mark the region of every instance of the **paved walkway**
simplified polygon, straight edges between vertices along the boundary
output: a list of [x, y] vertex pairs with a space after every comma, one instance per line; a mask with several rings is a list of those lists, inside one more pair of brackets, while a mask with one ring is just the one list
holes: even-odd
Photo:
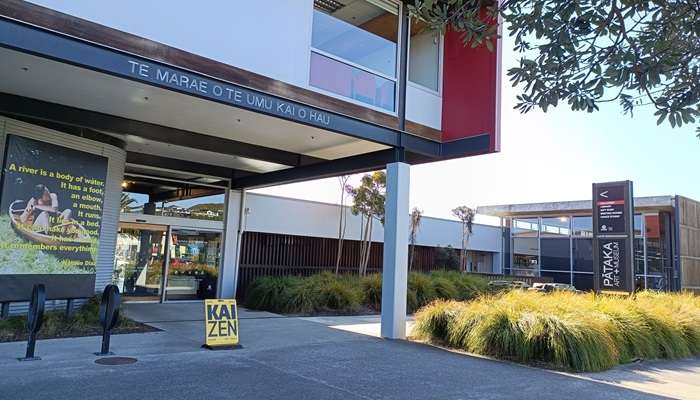
[[[119, 355], [139, 358], [137, 363], [123, 366], [95, 365], [93, 352], [99, 349], [99, 338], [41, 340], [36, 347], [42, 361], [19, 362], [15, 359], [24, 352], [24, 343], [0, 343], [0, 399], [127, 399], [131, 398], [168, 399], [499, 399], [525, 398], [541, 400], [569, 398], [592, 399], [655, 399], [663, 397], [610, 384], [523, 366], [464, 355], [405, 341], [390, 341], [330, 327], [378, 323], [369, 317], [342, 317], [337, 320], [316, 321], [306, 318], [285, 318], [274, 314], [240, 311], [242, 349], [230, 351], [208, 351], [200, 348], [203, 335], [201, 304], [129, 305], [126, 312], [132, 317], [150, 323], [164, 331], [144, 334], [117, 335], [112, 338], [112, 350]], [[680, 392], [670, 397], [680, 397]]]

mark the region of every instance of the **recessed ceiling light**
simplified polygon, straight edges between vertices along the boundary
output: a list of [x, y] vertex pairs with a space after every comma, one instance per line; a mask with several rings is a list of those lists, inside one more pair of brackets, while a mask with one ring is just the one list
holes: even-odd
[[146, 102], [147, 100], [148, 102], [149, 98], [148, 96], [144, 96], [143, 98]]
[[30, 70], [29, 69], [28, 67], [22, 67], [21, 69], [26, 72]]

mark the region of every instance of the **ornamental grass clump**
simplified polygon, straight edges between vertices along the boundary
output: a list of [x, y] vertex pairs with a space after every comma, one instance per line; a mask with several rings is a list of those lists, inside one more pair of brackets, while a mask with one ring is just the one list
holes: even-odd
[[479, 298], [470, 302], [436, 301], [417, 312], [414, 335], [419, 338], [469, 352], [526, 363], [542, 364], [559, 369], [579, 371], [599, 371], [637, 359], [680, 358], [700, 354], [700, 303], [694, 295], [643, 292], [631, 297], [556, 292], [549, 294], [513, 290], [509, 292]]
[[[355, 275], [338, 275], [328, 272], [307, 276], [262, 277], [255, 280], [248, 288], [243, 304], [249, 308], [280, 313], [309, 314], [321, 312], [353, 313], [367, 310], [381, 311], [382, 285], [382, 274], [372, 274], [362, 277]], [[407, 300], [407, 310], [411, 313], [436, 299], [453, 300], [471, 299], [487, 292], [487, 279], [454, 271], [452, 272], [435, 272], [430, 274], [413, 272], [408, 275]]]

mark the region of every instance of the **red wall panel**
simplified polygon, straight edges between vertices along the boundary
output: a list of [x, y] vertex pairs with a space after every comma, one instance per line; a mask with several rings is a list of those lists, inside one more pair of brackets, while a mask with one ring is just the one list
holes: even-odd
[[443, 142], [485, 134], [491, 135], [490, 152], [499, 151], [500, 133], [500, 39], [492, 52], [484, 46], [473, 48], [464, 45], [460, 32], [448, 31], [445, 36], [444, 45], [443, 76], [442, 137]]

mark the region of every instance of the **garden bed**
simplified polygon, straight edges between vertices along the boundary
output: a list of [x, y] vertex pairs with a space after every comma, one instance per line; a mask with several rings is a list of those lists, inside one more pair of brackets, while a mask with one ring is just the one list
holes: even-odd
[[[37, 335], [37, 339], [45, 339], [102, 335], [102, 328], [99, 322], [98, 312], [99, 306], [99, 298], [93, 297], [70, 316], [66, 316], [65, 311], [49, 311], [44, 314], [43, 325]], [[26, 325], [26, 316], [14, 316], [0, 322], [0, 342], [26, 341], [28, 337]], [[112, 330], [113, 334], [152, 332], [159, 330], [150, 326], [136, 322], [121, 315], [117, 327]]]
[[[291, 276], [277, 277], [262, 277], [253, 282], [246, 292], [244, 303], [247, 308], [278, 313], [309, 315], [346, 315], [375, 313], [381, 310], [381, 300], [382, 278], [381, 274], [373, 274], [363, 277], [355, 275], [337, 275], [327, 272], [306, 277]], [[469, 300], [487, 292], [488, 282], [485, 278], [453, 271], [440, 271], [429, 273], [410, 273], [408, 279], [407, 310], [411, 313], [437, 299]]]
[[640, 359], [678, 359], [700, 354], [700, 298], [689, 294], [675, 294], [652, 292], [641, 292], [631, 297], [557, 292], [547, 294], [514, 290], [509, 292], [486, 296], [467, 302], [437, 300], [418, 311], [413, 333], [415, 338], [451, 348], [492, 357], [556, 369], [575, 371], [598, 371]]

